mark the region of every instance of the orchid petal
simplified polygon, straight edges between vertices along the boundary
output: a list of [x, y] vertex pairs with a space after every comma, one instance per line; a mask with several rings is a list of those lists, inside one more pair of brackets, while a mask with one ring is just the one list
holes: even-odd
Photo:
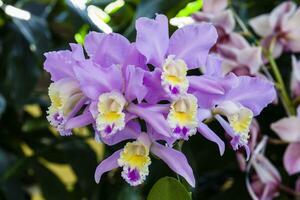
[[298, 143], [292, 143], [288, 146], [286, 150], [283, 158], [284, 166], [287, 171], [290, 174], [288, 175], [293, 175], [299, 172], [300, 172], [300, 142], [296, 142]]
[[228, 0], [204, 0], [203, 3], [203, 10], [204, 12], [208, 12], [212, 13], [217, 12], [224, 10], [227, 6], [228, 4]]
[[273, 83], [258, 77], [254, 77], [240, 76], [239, 79], [239, 85], [228, 92], [226, 99], [233, 101], [239, 102], [240, 103], [244, 106], [252, 110], [254, 116], [258, 115], [262, 110], [265, 107], [274, 100], [275, 100], [276, 96], [276, 92]]
[[115, 134], [110, 137], [105, 138], [101, 138], [101, 141], [108, 145], [114, 145], [122, 141], [128, 140], [131, 139], [137, 139], [140, 134], [141, 133], [140, 128], [138, 123], [133, 121], [129, 121], [131, 122], [128, 122], [123, 130], [119, 131]]
[[119, 34], [115, 33], [106, 34], [102, 33], [92, 32], [86, 36], [84, 45], [87, 52], [91, 59], [98, 64], [103, 67], [110, 67], [111, 65], [118, 64], [122, 64], [124, 63], [128, 53], [130, 49], [130, 44], [128, 40], [126, 38]]
[[271, 129], [275, 132], [276, 132], [279, 137], [283, 140], [289, 142], [300, 142], [300, 118], [292, 116], [293, 117], [285, 118], [284, 118], [276, 122], [271, 124]]
[[225, 148], [225, 144], [211, 129], [205, 124], [201, 122], [200, 122], [198, 126], [198, 131], [202, 136], [211, 141], [217, 144], [219, 148], [220, 155], [222, 156], [224, 154]]
[[144, 17], [137, 19], [136, 24], [137, 35], [136, 40], [136, 46], [139, 51], [146, 57], [148, 63], [152, 64], [156, 67], [162, 67], [166, 54], [169, 45], [168, 24], [168, 19], [163, 15], [156, 15], [155, 20], [146, 18]]
[[65, 129], [69, 129], [78, 128], [91, 124], [94, 120], [90, 112], [87, 111], [80, 115], [73, 118], [69, 119], [65, 125]]
[[185, 178], [188, 183], [193, 187], [195, 187], [195, 180], [192, 169], [188, 163], [188, 162], [184, 154], [169, 147], [164, 146], [158, 143], [153, 143], [151, 147], [151, 152], [155, 155], [160, 158], [175, 172]]
[[[195, 25], [189, 25], [179, 29], [173, 33], [170, 39], [170, 43], [168, 53], [170, 55], [175, 55], [176, 58], [183, 59], [186, 63], [189, 69], [201, 67], [205, 65], [207, 59], [208, 53], [211, 48], [216, 42], [218, 37], [217, 32], [215, 28], [212, 24], [206, 23], [205, 22]], [[195, 38], [200, 38], [196, 41]]]
[[143, 119], [153, 127], [156, 132], [165, 136], [166, 137], [170, 137], [171, 135], [171, 130], [169, 125], [163, 114], [162, 114], [158, 112], [154, 112], [149, 109], [145, 108], [141, 106], [138, 106], [134, 104], [130, 104], [127, 108], [127, 111], [138, 116]]
[[122, 80], [122, 75], [121, 70], [117, 67], [119, 66], [112, 66], [108, 68], [103, 68], [97, 67], [93, 64], [89, 62], [86, 62], [86, 66], [83, 68], [74, 68], [74, 71], [79, 82], [82, 90], [85, 95], [93, 100], [98, 100], [99, 95], [104, 92], [109, 92], [114, 90], [118, 90], [121, 91], [123, 83], [119, 80]]
[[95, 178], [95, 182], [98, 183], [100, 182], [101, 177], [104, 173], [119, 167], [118, 163], [117, 159], [118, 160], [120, 156], [120, 153], [122, 150], [123, 149], [119, 150], [114, 153], [109, 157], [104, 160], [97, 166], [94, 177]]
[[126, 81], [125, 87], [126, 85], [125, 92], [124, 91], [127, 100], [130, 101], [134, 101], [132, 100], [137, 99], [140, 104], [142, 100], [143, 100], [147, 93], [147, 89], [145, 85], [143, 85], [144, 73], [144, 71], [140, 68], [135, 67], [135, 66], [130, 65], [126, 67], [126, 73], [125, 77]]

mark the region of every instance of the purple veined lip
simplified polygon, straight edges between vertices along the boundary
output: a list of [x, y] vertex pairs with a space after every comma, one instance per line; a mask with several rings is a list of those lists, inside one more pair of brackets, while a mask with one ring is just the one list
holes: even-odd
[[61, 117], [59, 113], [55, 113], [53, 117], [55, 121], [56, 121], [60, 123], [63, 121], [63, 117], [62, 116]]
[[127, 175], [129, 180], [133, 182], [135, 182], [139, 180], [140, 179], [140, 175], [137, 169], [128, 169], [128, 174]]
[[170, 92], [175, 95], [179, 94], [179, 90], [175, 85], [174, 87], [170, 85], [169, 88]]

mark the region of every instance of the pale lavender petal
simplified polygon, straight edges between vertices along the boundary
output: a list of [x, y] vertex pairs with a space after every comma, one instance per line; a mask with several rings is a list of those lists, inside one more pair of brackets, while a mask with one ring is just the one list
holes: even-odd
[[146, 64], [146, 60], [145, 56], [144, 56], [137, 50], [136, 45], [135, 43], [131, 43], [130, 46], [130, 47], [125, 63], [124, 62], [123, 66], [131, 65], [135, 65], [133, 66], [139, 67], [143, 69], [148, 70], [148, 68]]
[[158, 143], [153, 143], [151, 147], [151, 152], [155, 155], [160, 158], [175, 172], [185, 178], [188, 183], [193, 187], [195, 187], [195, 179], [193, 173], [193, 171], [188, 162], [184, 154], [169, 147], [164, 146]]
[[87, 111], [82, 114], [77, 116], [70, 119], [69, 119], [65, 125], [65, 129], [70, 129], [83, 127], [88, 125], [92, 123], [93, 121], [94, 123], [94, 120], [90, 112]]
[[202, 136], [211, 141], [217, 144], [219, 148], [220, 155], [222, 156], [224, 154], [225, 148], [225, 143], [217, 136], [219, 135], [217, 135], [205, 124], [201, 122], [198, 125], [198, 131]]
[[254, 116], [258, 115], [262, 110], [264, 108], [274, 100], [275, 100], [276, 96], [276, 92], [273, 83], [258, 77], [254, 77], [240, 76], [239, 78], [239, 82], [238, 86], [229, 91], [226, 98], [228, 100], [235, 101], [240, 103], [244, 106], [252, 110]]
[[228, 4], [228, 0], [204, 0], [203, 3], [203, 10], [204, 12], [208, 12], [212, 13], [219, 12], [225, 9], [226, 8]]
[[293, 117], [285, 118], [284, 118], [276, 122], [271, 124], [271, 129], [283, 140], [289, 142], [300, 142], [300, 118], [292, 116]]
[[[148, 92], [145, 98], [148, 103], [154, 104], [162, 100], [168, 100], [169, 98], [161, 85], [161, 71], [158, 69], [153, 70], [155, 71], [149, 72], [145, 72], [144, 81], [144, 83], [147, 88]], [[154, 94], [156, 95], [153, 95]]]
[[171, 135], [171, 130], [167, 121], [163, 114], [162, 114], [158, 112], [154, 112], [149, 109], [145, 108], [141, 106], [138, 106], [134, 104], [130, 104], [127, 108], [127, 111], [138, 116], [143, 119], [153, 127], [156, 132], [163, 135], [167, 137], [170, 137]]
[[75, 60], [72, 57], [72, 52], [67, 50], [63, 50], [65, 51], [49, 52], [44, 54], [46, 58], [45, 62], [44, 63], [44, 69], [48, 72], [50, 73], [52, 81], [56, 81], [63, 78], [70, 77], [74, 77], [74, 75], [73, 68], [76, 64]]
[[111, 65], [118, 64], [122, 64], [124, 63], [130, 49], [130, 44], [128, 40], [120, 34], [116, 33], [105, 34], [103, 33], [91, 32], [86, 36], [84, 45], [87, 52], [89, 56], [92, 60], [98, 64], [103, 67], [110, 67]]
[[97, 166], [94, 177], [95, 178], [95, 182], [98, 183], [100, 182], [101, 177], [104, 173], [112, 170], [119, 167], [118, 164], [117, 160], [118, 160], [120, 156], [120, 153], [122, 150], [123, 149], [119, 150], [114, 153], [109, 157], [104, 160]]
[[221, 70], [222, 60], [218, 55], [214, 54], [210, 54], [207, 59], [206, 64], [204, 68], [204, 74], [210, 76], [217, 76], [217, 77], [221, 76], [222, 72]]
[[136, 40], [136, 46], [139, 51], [146, 57], [148, 63], [152, 64], [156, 67], [162, 67], [166, 54], [169, 44], [168, 24], [168, 20], [166, 16], [162, 15], [156, 15], [155, 20], [146, 18], [144, 17], [137, 19], [136, 24], [137, 35]]
[[128, 101], [132, 101], [135, 99], [137, 99], [140, 104], [142, 100], [143, 100], [147, 93], [147, 87], [143, 84], [144, 76], [145, 71], [132, 65], [130, 65], [126, 67], [125, 82], [125, 96]]
[[293, 143], [289, 144], [289, 145], [286, 150], [283, 158], [284, 166], [287, 171], [289, 175], [293, 175], [299, 172], [300, 172], [300, 144], [299, 142], [297, 143]]
[[189, 84], [189, 89], [192, 91], [194, 91], [212, 94], [216, 94], [221, 95], [219, 94], [224, 94], [225, 91], [220, 83], [209, 76], [202, 75], [204, 76], [188, 76]]
[[72, 52], [72, 56], [74, 60], [79, 61], [85, 60], [84, 52], [82, 46], [80, 44], [76, 44], [72, 43], [70, 45]]
[[218, 37], [216, 29], [213, 25], [208, 23], [203, 22], [196, 25], [189, 25], [179, 29], [174, 32], [170, 39], [170, 43], [168, 53], [170, 55], [174, 55], [178, 58], [183, 59], [186, 63], [189, 69], [201, 67], [205, 65], [207, 59], [208, 53], [211, 48], [216, 42]]
[[258, 36], [265, 37], [271, 35], [273, 32], [275, 27], [270, 23], [270, 16], [266, 14], [262, 14], [264, 15], [261, 15], [251, 19], [249, 22], [249, 24]]
[[86, 62], [86, 64], [84, 68], [74, 68], [74, 71], [79, 82], [81, 87], [81, 89], [86, 96], [94, 100], [98, 100], [99, 95], [104, 92], [117, 91], [121, 91], [123, 86], [122, 79], [122, 75], [121, 71], [118, 66], [112, 66], [108, 68], [103, 68], [95, 66], [90, 62]]
[[138, 122], [133, 121], [129, 121], [131, 122], [128, 122], [123, 130], [117, 132], [117, 133], [110, 137], [105, 138], [101, 138], [101, 141], [108, 145], [114, 145], [120, 142], [131, 139], [137, 139], [141, 132]]

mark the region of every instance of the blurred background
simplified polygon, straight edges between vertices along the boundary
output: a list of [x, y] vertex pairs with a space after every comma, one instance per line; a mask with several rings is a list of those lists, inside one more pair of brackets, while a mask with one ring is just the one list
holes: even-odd
[[[94, 135], [89, 128], [77, 129], [72, 137], [60, 137], [57, 132], [50, 127], [46, 119], [46, 112], [49, 102], [47, 95], [50, 78], [48, 74], [43, 70], [44, 52], [56, 50], [67, 49], [69, 43], [83, 43], [85, 35], [92, 30], [108, 33], [114, 31], [122, 34], [132, 41], [135, 37], [134, 23], [136, 18], [143, 16], [152, 17], [157, 13], [165, 14], [176, 23], [176, 17], [188, 16], [200, 9], [202, 4], [202, 0], [62, 0], [0, 0], [0, 152], [0, 200], [7, 200], [53, 200], [99, 200], [140, 200], [145, 199], [151, 188], [158, 179], [167, 175], [176, 177], [172, 171], [159, 160], [153, 159], [153, 163], [150, 167], [150, 173], [144, 185], [135, 188], [128, 186], [121, 178], [119, 170], [113, 171], [104, 176], [99, 185], [94, 182], [94, 171], [98, 163], [105, 157], [123, 144], [108, 148], [94, 141]], [[183, 148], [194, 170], [197, 186], [193, 191], [193, 199], [250, 199], [245, 184], [245, 174], [240, 172], [235, 153], [228, 148], [224, 156], [220, 157], [217, 147], [212, 143], [200, 137], [196, 137], [184, 144]], [[282, 1], [276, 0], [232, 0], [231, 5], [241, 18], [245, 21], [259, 14], [269, 12]], [[258, 119], [265, 134], [274, 134], [268, 129], [270, 123], [285, 115], [283, 109], [268, 107]], [[282, 166], [281, 159], [285, 147], [280, 146], [268, 152], [269, 156], [280, 171], [286, 183], [294, 183], [287, 175]], [[283, 76], [289, 77], [290, 72], [290, 55], [280, 57], [278, 64], [287, 66], [282, 70]], [[291, 199], [283, 194], [277, 199]], [[171, 32], [175, 30], [175, 26], [170, 25]]]

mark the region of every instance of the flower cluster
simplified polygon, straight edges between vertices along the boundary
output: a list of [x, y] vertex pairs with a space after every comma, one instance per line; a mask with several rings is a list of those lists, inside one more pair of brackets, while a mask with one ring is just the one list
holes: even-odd
[[[101, 162], [95, 171], [95, 181], [99, 182], [103, 173], [118, 167], [122, 168], [122, 176], [126, 182], [133, 186], [143, 183], [149, 173], [149, 168], [151, 164], [152, 154], [161, 159], [175, 172], [185, 178], [191, 186], [195, 188], [195, 180], [192, 169], [183, 153], [175, 149], [174, 145], [179, 140], [189, 140], [194, 135], [198, 134], [217, 144], [221, 155], [225, 152], [225, 142], [207, 125], [208, 121], [214, 120], [218, 121], [228, 135], [233, 150], [244, 149], [248, 158], [250, 154], [249, 141], [251, 137], [249, 133], [252, 120], [270, 103], [275, 99], [276, 95], [273, 83], [258, 77], [240, 76], [230, 73], [223, 75], [221, 68], [223, 60], [214, 54], [209, 53], [216, 44], [218, 37], [217, 29], [210, 23], [205, 22], [186, 26], [177, 30], [169, 38], [168, 19], [163, 15], [156, 15], [156, 19], [140, 18], [136, 21], [137, 40], [132, 44], [122, 35], [115, 33], [108, 34], [92, 32], [87, 35], [83, 46], [76, 44], [71, 44], [71, 50], [52, 52], [46, 53], [45, 70], [51, 74], [52, 83], [49, 88], [49, 94], [51, 102], [48, 112], [48, 121], [63, 135], [72, 135], [72, 129], [89, 125], [94, 129], [96, 140], [107, 145], [114, 145], [123, 141], [127, 141], [126, 145]], [[196, 70], [199, 75], [189, 75]], [[146, 125], [141, 127], [141, 122]], [[200, 68], [203, 73], [197, 70]]]

